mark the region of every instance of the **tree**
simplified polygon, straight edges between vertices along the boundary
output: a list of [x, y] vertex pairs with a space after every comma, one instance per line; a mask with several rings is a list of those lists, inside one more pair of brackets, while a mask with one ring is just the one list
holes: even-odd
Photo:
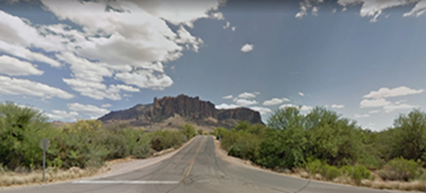
[[422, 112], [416, 109], [406, 115], [401, 114], [394, 122], [393, 133], [391, 137], [392, 138], [391, 147], [392, 151], [390, 157], [393, 158], [397, 157], [402, 156], [407, 159], [422, 159], [424, 162], [426, 159], [426, 113]]
[[319, 107], [315, 107], [306, 117], [305, 125], [308, 144], [309, 157], [311, 156], [327, 162], [334, 165], [354, 164], [358, 158], [360, 153], [360, 149], [362, 142], [360, 137], [361, 128], [357, 127], [355, 122], [345, 118], [341, 118], [336, 112]]
[[19, 106], [11, 102], [0, 104], [0, 163], [2, 163], [10, 169], [14, 169], [19, 166], [25, 166], [33, 169], [41, 160], [41, 151], [39, 147], [39, 141], [43, 138], [42, 134], [42, 130], [48, 128], [47, 117], [44, 116], [41, 111], [31, 107]]
[[269, 168], [282, 167], [292, 167], [304, 164], [305, 160], [305, 149], [307, 141], [305, 136], [305, 132], [303, 127], [304, 123], [304, 115], [300, 114], [299, 108], [289, 107], [288, 108], [277, 110], [274, 114], [268, 121], [268, 126], [272, 129], [267, 129], [265, 132], [265, 136], [260, 144], [259, 157], [256, 162], [259, 164]]

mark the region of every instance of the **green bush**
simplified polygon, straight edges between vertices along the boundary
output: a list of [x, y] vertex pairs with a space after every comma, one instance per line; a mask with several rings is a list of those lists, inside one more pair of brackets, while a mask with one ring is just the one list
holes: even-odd
[[355, 165], [353, 166], [343, 166], [342, 169], [341, 167], [342, 173], [346, 174], [352, 179], [356, 182], [355, 183], [359, 185], [362, 179], [369, 179], [371, 178], [371, 174], [369, 170], [365, 167], [361, 165]]
[[142, 143], [138, 143], [133, 149], [131, 154], [135, 156], [135, 158], [141, 159], [149, 157], [151, 152], [150, 144], [145, 142], [140, 142]]
[[199, 135], [203, 135], [203, 131], [204, 130], [200, 129], [198, 130], [197, 131], [198, 136]]
[[196, 137], [196, 132], [194, 127], [190, 124], [185, 124], [185, 125], [181, 127], [181, 132], [187, 137], [187, 141], [188, 140], [194, 137], [195, 135]]
[[309, 174], [314, 175], [317, 173], [321, 173], [322, 171], [323, 164], [322, 164], [320, 160], [316, 159], [312, 161], [308, 161], [308, 163], [306, 163], [305, 168], [305, 169]]
[[324, 165], [323, 165], [322, 169], [322, 173], [321, 173], [323, 177], [327, 180], [332, 180], [340, 176], [341, 175], [341, 171], [336, 167], [334, 166], [330, 166], [326, 164]]
[[423, 172], [422, 167], [421, 168], [422, 163], [419, 161], [417, 162], [413, 160], [407, 160], [401, 157], [400, 158], [396, 158], [390, 161], [385, 165], [383, 169], [379, 171], [379, 175], [382, 179], [387, 180], [392, 180], [407, 181], [415, 179], [421, 176]]
[[165, 149], [172, 148], [172, 147], [177, 148], [181, 146], [183, 142], [182, 142], [184, 137], [183, 133], [173, 130], [159, 130], [152, 133], [151, 134], [151, 148], [157, 151], [160, 151]]

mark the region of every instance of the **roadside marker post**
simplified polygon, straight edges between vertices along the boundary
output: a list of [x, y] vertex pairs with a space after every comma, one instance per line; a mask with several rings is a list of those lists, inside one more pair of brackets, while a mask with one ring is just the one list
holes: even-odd
[[49, 146], [50, 145], [50, 141], [48, 139], [44, 138], [40, 141], [40, 148], [43, 149], [43, 182], [45, 182], [45, 172], [46, 162], [45, 164], [46, 160], [46, 150]]

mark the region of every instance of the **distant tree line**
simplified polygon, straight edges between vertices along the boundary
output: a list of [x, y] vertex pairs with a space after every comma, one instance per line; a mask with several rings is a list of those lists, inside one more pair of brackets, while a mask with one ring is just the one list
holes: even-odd
[[369, 170], [377, 171], [384, 180], [410, 180], [418, 178], [423, 174], [422, 166], [425, 167], [426, 155], [426, 113], [416, 109], [406, 115], [402, 114], [395, 119], [393, 127], [379, 132], [363, 129], [352, 120], [342, 117], [335, 112], [318, 106], [306, 114], [302, 114], [297, 107], [289, 107], [284, 109], [279, 109], [269, 118], [267, 126], [259, 125], [251, 125], [246, 122], [241, 122], [231, 130], [223, 128], [216, 128], [213, 133], [217, 137], [221, 136], [221, 147], [228, 151], [229, 155], [249, 160], [258, 165], [276, 170], [288, 170], [302, 168], [313, 175], [319, 173], [330, 180], [344, 174], [350, 176], [359, 183], [361, 179], [371, 178]]
[[41, 112], [33, 108], [19, 106], [11, 102], [0, 104], [0, 172], [9, 171], [13, 171], [19, 168], [24, 169], [28, 171], [42, 168], [42, 150], [39, 146], [40, 141], [44, 138], [50, 139], [50, 146], [47, 150], [47, 164], [49, 167], [62, 168], [69, 168], [75, 166], [82, 168], [92, 167], [93, 168], [99, 167], [107, 160], [132, 156], [136, 158], [145, 158], [150, 156], [155, 152], [174, 147], [177, 148], [197, 134], [193, 126], [189, 124], [182, 126], [180, 130], [161, 130], [153, 132], [147, 132], [143, 129], [138, 129], [132, 128], [125, 124], [103, 125], [101, 121], [95, 120], [79, 120], [74, 123], [65, 125], [58, 128], [54, 127], [48, 122], [48, 118]]

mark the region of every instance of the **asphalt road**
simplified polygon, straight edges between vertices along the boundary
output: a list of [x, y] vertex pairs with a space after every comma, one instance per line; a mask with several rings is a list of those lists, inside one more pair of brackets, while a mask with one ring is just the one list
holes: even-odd
[[0, 193], [75, 193], [79, 192], [98, 193], [113, 193], [117, 192], [128, 193], [190, 193], [194, 192], [211, 193], [221, 192], [226, 193], [236, 192], [251, 193], [295, 192], [304, 193], [335, 193], [339, 192], [348, 193], [365, 193], [392, 192], [388, 191], [334, 184], [320, 182], [290, 177], [265, 171], [258, 170], [232, 164], [217, 157], [215, 153], [214, 140], [211, 136], [199, 136], [172, 157], [150, 166], [127, 173], [106, 178], [82, 181], [75, 181], [66, 183], [36, 186], [17, 188], [8, 188], [0, 191]]

